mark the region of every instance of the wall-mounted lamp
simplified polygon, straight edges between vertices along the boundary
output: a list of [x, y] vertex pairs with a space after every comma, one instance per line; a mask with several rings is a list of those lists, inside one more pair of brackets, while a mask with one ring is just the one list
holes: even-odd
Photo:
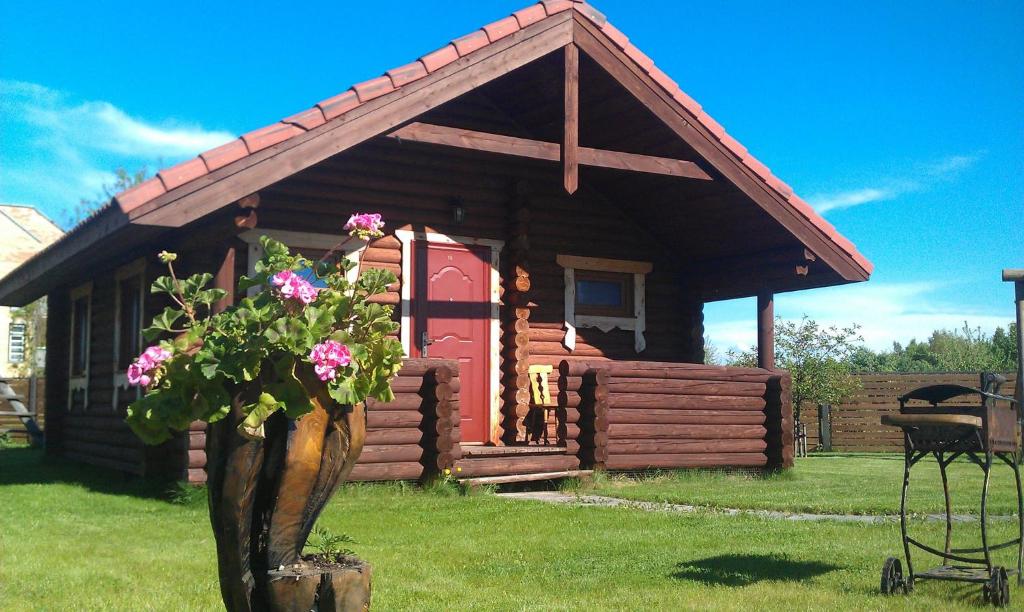
[[450, 202], [453, 223], [456, 225], [461, 225], [465, 219], [465, 209], [461, 199], [457, 198], [452, 198]]

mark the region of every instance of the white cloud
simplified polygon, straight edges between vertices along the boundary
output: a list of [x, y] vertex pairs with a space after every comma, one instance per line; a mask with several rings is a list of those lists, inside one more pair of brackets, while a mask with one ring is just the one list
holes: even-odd
[[[938, 293], [949, 290], [951, 284], [935, 282], [911, 283], [866, 283], [776, 295], [776, 314], [788, 320], [797, 320], [804, 314], [822, 324], [843, 327], [858, 323], [866, 346], [875, 350], [890, 349], [894, 341], [905, 344], [912, 339], [925, 340], [936, 329], [961, 329], [965, 322], [972, 328], [979, 327], [988, 334], [999, 326], [1006, 327], [1013, 317], [1008, 305], [1006, 314], [976, 311], [943, 301]], [[749, 317], [739, 318], [733, 316], [721, 319], [710, 315], [706, 321], [706, 333], [714, 344], [722, 350], [749, 347], [756, 343], [756, 324], [754, 308], [751, 304]]]
[[844, 209], [869, 203], [892, 200], [906, 194], [929, 189], [938, 183], [956, 180], [962, 173], [970, 168], [982, 157], [983, 153], [968, 155], [953, 155], [931, 162], [919, 164], [904, 177], [882, 179], [874, 186], [836, 192], [815, 194], [809, 197], [808, 201], [815, 210], [822, 214], [834, 210]]
[[197, 125], [180, 124], [170, 120], [154, 123], [133, 117], [109, 102], [103, 101], [87, 101], [76, 104], [70, 103], [65, 95], [37, 84], [0, 80], [0, 97], [6, 99], [7, 112], [11, 112], [36, 129], [39, 138], [53, 140], [80, 150], [96, 149], [128, 156], [147, 157], [178, 157], [192, 155], [224, 143], [232, 138], [232, 134], [221, 131], [208, 131]]
[[856, 190], [824, 195], [818, 195], [811, 198], [810, 203], [818, 213], [824, 213], [831, 210], [847, 208], [867, 203], [891, 199], [897, 195], [890, 189], [866, 188]]
[[23, 201], [39, 206], [54, 218], [63, 219], [80, 198], [96, 196], [113, 178], [112, 169], [123, 167], [131, 171], [147, 166], [152, 171], [228, 141], [233, 135], [224, 131], [208, 130], [196, 124], [170, 120], [152, 121], [133, 116], [108, 101], [75, 101], [64, 93], [38, 84], [0, 79], [0, 129], [5, 145], [0, 152], [0, 199]]
[[923, 164], [923, 170], [930, 176], [939, 179], [951, 180], [956, 178], [964, 171], [968, 169], [972, 166], [982, 157], [983, 153], [968, 155], [954, 155], [931, 163]]

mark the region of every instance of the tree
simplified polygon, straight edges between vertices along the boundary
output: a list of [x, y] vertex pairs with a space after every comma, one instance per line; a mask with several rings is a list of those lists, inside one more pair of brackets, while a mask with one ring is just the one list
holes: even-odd
[[1010, 323], [1007, 331], [1000, 327], [996, 328], [992, 336], [988, 336], [979, 328], [970, 328], [966, 322], [960, 330], [935, 330], [924, 343], [913, 339], [905, 347], [896, 342], [890, 351], [875, 352], [865, 348], [858, 349], [850, 358], [851, 368], [855, 371], [888, 372], [948, 372], [1013, 371], [1017, 368], [1016, 323]]
[[149, 170], [145, 166], [131, 174], [121, 166], [114, 170], [115, 180], [111, 183], [105, 183], [98, 194], [91, 198], [81, 198], [78, 204], [71, 209], [66, 215], [65, 226], [69, 228], [78, 224], [110, 201], [115, 195], [143, 182], [149, 177]]
[[36, 369], [37, 350], [45, 347], [46, 338], [47, 306], [46, 296], [20, 308], [12, 308], [11, 313], [12, 322], [17, 321], [25, 324], [24, 353], [24, 359], [20, 364], [14, 365], [10, 369], [19, 376], [31, 375]]
[[719, 348], [712, 343], [709, 337], [705, 336], [704, 339], [704, 364], [709, 365], [723, 365], [723, 358], [719, 349]]
[[[795, 417], [799, 420], [800, 410], [804, 403], [821, 404], [834, 404], [841, 403], [860, 387], [860, 381], [854, 377], [850, 366], [851, 358], [858, 350], [863, 339], [858, 332], [859, 325], [841, 328], [835, 326], [823, 327], [805, 315], [799, 322], [776, 318], [775, 335], [776, 365], [792, 374], [792, 395]], [[757, 364], [757, 348], [753, 347], [741, 353], [728, 351], [728, 360], [733, 365], [752, 367]]]

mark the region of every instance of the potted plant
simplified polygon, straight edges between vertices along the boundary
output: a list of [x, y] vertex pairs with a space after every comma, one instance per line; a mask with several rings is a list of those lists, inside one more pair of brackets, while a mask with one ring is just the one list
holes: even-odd
[[[386, 270], [365, 270], [351, 283], [346, 274], [355, 264], [337, 253], [345, 241], [317, 262], [309, 261], [273, 239], [261, 237], [265, 256], [256, 264], [254, 276], [239, 279], [239, 294], [256, 287], [250, 295], [219, 313], [213, 308], [226, 292], [208, 287], [213, 275], [200, 273], [180, 280], [174, 272], [175, 253], [159, 253], [169, 272], [152, 283], [152, 292], [166, 294], [174, 305], [163, 310], [144, 333], [153, 343], [128, 369], [128, 381], [143, 388], [145, 394], [128, 408], [128, 424], [148, 444], [158, 444], [197, 420], [207, 422], [207, 459], [209, 511], [217, 547], [221, 593], [227, 610], [332, 610], [367, 609], [370, 596], [370, 568], [354, 556], [304, 557], [302, 551], [315, 521], [340, 483], [347, 477], [361, 452], [366, 428], [365, 399], [392, 400], [390, 381], [401, 366], [402, 347], [392, 336], [397, 329], [391, 307], [369, 302], [368, 297], [384, 292], [397, 278]], [[368, 240], [382, 235], [380, 215], [353, 215], [346, 226], [350, 240]]]

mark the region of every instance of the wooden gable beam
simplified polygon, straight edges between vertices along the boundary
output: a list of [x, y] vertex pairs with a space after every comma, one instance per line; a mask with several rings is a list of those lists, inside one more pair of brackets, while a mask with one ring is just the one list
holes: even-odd
[[579, 165], [579, 62], [579, 56], [578, 47], [572, 43], [564, 47], [564, 105], [562, 159], [563, 171], [563, 182], [566, 192], [570, 194], [575, 193], [579, 185], [578, 169]]
[[[438, 125], [413, 122], [386, 135], [398, 140], [438, 145], [550, 161], [563, 161], [561, 146], [555, 143]], [[582, 147], [578, 147], [578, 164], [638, 172], [704, 180], [713, 179], [695, 163], [690, 161]]]

